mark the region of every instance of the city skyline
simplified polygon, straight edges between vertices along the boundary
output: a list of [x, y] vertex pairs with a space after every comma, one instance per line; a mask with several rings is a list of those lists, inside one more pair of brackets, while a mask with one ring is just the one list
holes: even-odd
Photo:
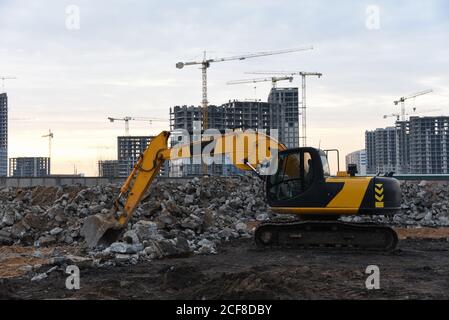
[[[446, 62], [449, 55], [449, 4], [445, 1], [427, 1], [422, 3], [349, 1], [343, 3], [287, 1], [227, 1], [213, 3], [176, 1], [166, 5], [156, 2], [86, 1], [64, 2], [48, 1], [24, 4], [0, 1], [0, 75], [12, 75], [18, 79], [5, 81], [9, 107], [9, 158], [48, 156], [48, 140], [41, 137], [51, 129], [55, 136], [52, 148], [52, 173], [72, 173], [75, 164], [78, 171], [90, 175], [97, 174], [98, 160], [115, 159], [117, 136], [124, 134], [124, 123], [110, 123], [106, 118], [127, 116], [169, 118], [169, 108], [178, 105], [201, 105], [201, 72], [196, 67], [176, 70], [175, 62], [201, 59], [203, 50], [216, 57], [313, 45], [315, 50], [211, 65], [209, 76], [209, 102], [218, 105], [234, 99], [258, 98], [266, 101], [271, 83], [259, 84], [255, 93], [254, 85], [227, 86], [226, 81], [253, 77], [243, 72], [278, 70], [323, 72], [323, 78], [308, 81], [308, 141], [314, 146], [340, 149], [342, 156], [364, 147], [364, 131], [392, 125], [395, 119], [383, 119], [382, 115], [398, 112], [400, 108], [392, 103], [400, 97], [432, 87], [434, 93], [416, 99], [417, 110], [440, 108], [440, 112], [425, 115], [448, 114], [449, 96], [449, 66]], [[135, 135], [154, 135], [170, 126], [159, 123], [130, 122], [130, 134]], [[79, 8], [79, 27], [66, 24], [74, 12], [69, 5]], [[379, 10], [378, 23], [371, 21], [373, 4]], [[296, 78], [288, 87], [300, 87], [300, 79]]]

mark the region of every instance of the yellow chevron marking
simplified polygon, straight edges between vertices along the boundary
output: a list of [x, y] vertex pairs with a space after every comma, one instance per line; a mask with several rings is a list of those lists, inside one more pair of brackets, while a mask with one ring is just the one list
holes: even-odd
[[379, 195], [381, 196], [375, 195], [375, 197], [376, 201], [380, 202], [384, 200], [384, 195]]
[[379, 189], [376, 187], [375, 190], [376, 193], [380, 195], [384, 193], [384, 189], [383, 188]]
[[384, 201], [383, 203], [384, 197], [384, 189], [383, 184], [375, 184], [375, 207], [378, 208], [384, 208]]

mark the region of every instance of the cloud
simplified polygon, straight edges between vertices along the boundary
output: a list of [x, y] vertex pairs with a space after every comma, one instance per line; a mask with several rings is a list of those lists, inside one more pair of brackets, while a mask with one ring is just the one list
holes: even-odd
[[[315, 45], [315, 51], [212, 64], [209, 70], [209, 100], [216, 105], [232, 99], [254, 98], [254, 86], [226, 86], [226, 81], [247, 78], [246, 71], [283, 70], [323, 72], [323, 78], [310, 80], [308, 87], [310, 141], [340, 148], [343, 154], [363, 147], [363, 134], [365, 130], [389, 124], [392, 120], [382, 120], [382, 115], [396, 111], [392, 102], [399, 97], [432, 87], [435, 93], [415, 101], [421, 106], [445, 108], [448, 104], [449, 6], [445, 0], [415, 1], [374, 1], [380, 8], [380, 30], [366, 29], [367, 7], [372, 1], [254, 1], [139, 1], [107, 0], [91, 1], [84, 0], [66, 1], [45, 0], [37, 2], [0, 2], [0, 69], [2, 74], [15, 75], [18, 79], [7, 83], [11, 114], [40, 119], [24, 126], [18, 120], [10, 125], [10, 155], [46, 153], [46, 143], [39, 136], [50, 127], [55, 131], [55, 152], [62, 152], [54, 162], [60, 170], [72, 171], [73, 161], [78, 161], [88, 174], [95, 174], [95, 152], [83, 150], [92, 145], [115, 145], [116, 136], [124, 129], [107, 123], [106, 116], [123, 116], [168, 117], [168, 109], [173, 105], [199, 104], [201, 100], [201, 71], [195, 66], [177, 70], [175, 62], [201, 59], [203, 50], [207, 50], [209, 56], [218, 57], [268, 50], [284, 49], [304, 45]], [[66, 5], [79, 5], [80, 13], [80, 30], [69, 30], [65, 27]], [[163, 127], [148, 128], [140, 124], [132, 124], [138, 134], [154, 133]], [[270, 88], [268, 84], [258, 84], [256, 92], [259, 98], [265, 99]], [[297, 78], [292, 85], [301, 86]], [[73, 121], [68, 127], [65, 118]]]

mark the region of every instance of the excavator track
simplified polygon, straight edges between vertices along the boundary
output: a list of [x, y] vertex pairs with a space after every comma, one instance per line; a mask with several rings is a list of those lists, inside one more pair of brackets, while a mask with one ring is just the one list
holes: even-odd
[[398, 238], [396, 233], [391, 227], [375, 224], [349, 223], [337, 221], [303, 221], [283, 222], [267, 221], [259, 225], [255, 231], [255, 241], [258, 247], [302, 248], [349, 248], [357, 250], [390, 251], [395, 249], [398, 242]]

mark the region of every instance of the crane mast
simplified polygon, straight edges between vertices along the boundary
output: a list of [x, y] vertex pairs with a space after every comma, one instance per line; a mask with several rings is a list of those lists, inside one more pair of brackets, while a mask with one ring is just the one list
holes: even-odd
[[201, 103], [203, 122], [203, 130], [208, 129], [208, 104], [207, 81], [207, 70], [210, 66], [211, 63], [228, 61], [237, 60], [243, 60], [251, 58], [289, 53], [308, 50], [312, 50], [314, 48], [312, 46], [308, 47], [304, 47], [300, 48], [283, 50], [273, 51], [261, 52], [238, 56], [232, 56], [228, 57], [211, 59], [207, 59], [205, 51], [204, 53], [202, 61], [180, 62], [176, 63], [176, 68], [181, 69], [186, 66], [197, 65], [201, 65], [202, 77], [202, 103]]
[[282, 71], [271, 71], [269, 72], [248, 72], [248, 74], [263, 74], [268, 75], [272, 74], [277, 75], [288, 75], [292, 76], [297, 75], [301, 76], [302, 82], [302, 92], [301, 113], [300, 111], [301, 117], [301, 133], [300, 140], [302, 140], [301, 146], [306, 147], [307, 145], [307, 127], [306, 110], [307, 106], [306, 101], [306, 78], [310, 76], [315, 76], [319, 78], [322, 78], [322, 73], [314, 72], [306, 72], [302, 71], [298, 72]]
[[[54, 137], [54, 135], [50, 128], [49, 131], [49, 133], [45, 135], [42, 135], [43, 138], [48, 138], [48, 156], [51, 162], [52, 145], [52, 140]], [[51, 168], [50, 169], [51, 171]]]

